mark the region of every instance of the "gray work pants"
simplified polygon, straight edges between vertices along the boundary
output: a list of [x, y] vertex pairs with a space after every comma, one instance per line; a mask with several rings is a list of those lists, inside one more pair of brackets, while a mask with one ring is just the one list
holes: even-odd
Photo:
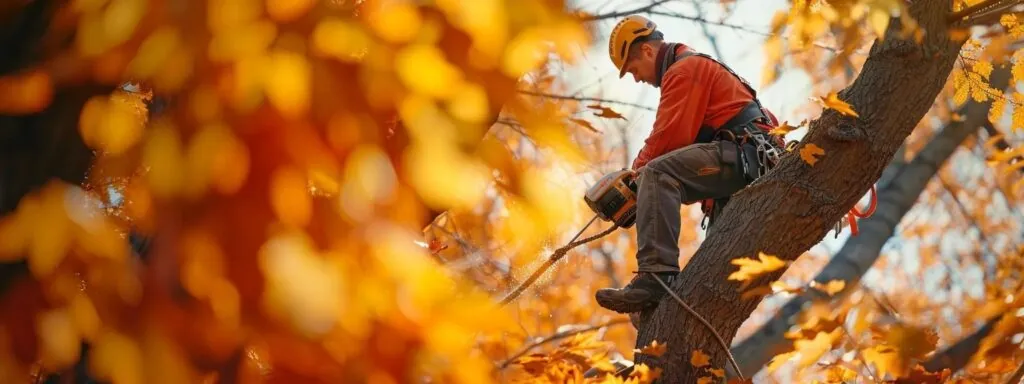
[[670, 152], [652, 160], [639, 170], [637, 177], [638, 194], [636, 219], [638, 242], [637, 260], [639, 272], [676, 272], [680, 271], [678, 241], [681, 223], [680, 206], [685, 202], [690, 203], [706, 199], [715, 199], [715, 212], [720, 211], [719, 200], [723, 203], [734, 193], [743, 188], [747, 183], [742, 171], [737, 144], [729, 141], [715, 141], [710, 143], [694, 144]]

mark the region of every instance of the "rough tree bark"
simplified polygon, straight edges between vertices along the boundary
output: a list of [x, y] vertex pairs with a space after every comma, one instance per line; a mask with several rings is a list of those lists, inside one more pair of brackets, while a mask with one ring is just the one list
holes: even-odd
[[[900, 25], [891, 24], [885, 39], [874, 44], [859, 76], [851, 86], [839, 92], [840, 98], [852, 104], [860, 118], [846, 117], [829, 109], [810, 125], [808, 133], [794, 152], [784, 156], [777, 168], [734, 196], [714, 228], [670, 288], [713, 325], [729, 344], [740, 325], [758, 305], [760, 298], [741, 300], [738, 285], [726, 279], [736, 268], [727, 261], [734, 258], [755, 256], [760, 251], [791, 261], [821, 240], [877, 179], [902, 142], [929, 109], [951, 71], [962, 43], [949, 40], [946, 21], [950, 5], [947, 0], [913, 1], [909, 12], [927, 32], [921, 44], [895, 37]], [[688, 361], [693, 350], [700, 349], [711, 357], [711, 367], [725, 368], [726, 352], [699, 321], [666, 296], [657, 308], [642, 313], [636, 346], [643, 347], [655, 340], [668, 345], [668, 352], [659, 357], [637, 353], [636, 362], [663, 368], [662, 381], [670, 383], [696, 382], [699, 377], [710, 376], [704, 368], [694, 368]], [[796, 153], [812, 142], [826, 152], [813, 167], [805, 162]], [[754, 280], [755, 287], [777, 279], [784, 271], [778, 271]]]
[[[51, 103], [47, 108], [36, 113], [15, 115], [0, 113], [0, 216], [13, 211], [24, 196], [53, 178], [72, 183], [81, 183], [93, 158], [93, 151], [84, 144], [78, 132], [78, 120], [82, 106], [91, 96], [113, 92], [114, 87], [86, 82], [61, 86], [55, 89]], [[19, 7], [7, 6], [0, 8], [0, 76], [12, 75], [46, 60], [42, 40], [47, 38], [47, 26], [59, 6], [59, 2], [40, 0]], [[19, 262], [0, 264], [0, 296], [12, 281], [28, 274], [24, 260]]]
[[[851, 237], [815, 278], [815, 282], [824, 283], [833, 280], [846, 281], [845, 288], [834, 296], [829, 296], [818, 290], [809, 289], [787, 301], [777, 313], [750, 336], [731, 348], [743, 372], [751, 374], [758, 371], [775, 356], [792, 350], [793, 342], [783, 336], [789, 329], [800, 321], [800, 314], [811, 302], [839, 300], [854, 289], [863, 275], [877, 260], [883, 246], [893, 235], [898, 224], [915, 203], [922, 192], [941, 167], [942, 163], [954, 153], [961, 143], [987, 123], [990, 102], [979, 103], [971, 100], [960, 111], [965, 117], [963, 121], [953, 121], [943, 127], [915, 157], [909, 164], [896, 159], [886, 168], [877, 186], [877, 211], [873, 216], [859, 221], [860, 234], [856, 237]], [[1001, 66], [990, 74], [991, 87], [1004, 90], [1010, 78], [1010, 69], [1006, 66]]]

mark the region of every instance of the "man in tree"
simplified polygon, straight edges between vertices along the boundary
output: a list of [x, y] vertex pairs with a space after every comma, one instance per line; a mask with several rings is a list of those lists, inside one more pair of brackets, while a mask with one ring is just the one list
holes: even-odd
[[621, 289], [607, 288], [598, 290], [595, 296], [601, 306], [622, 313], [637, 312], [657, 304], [665, 292], [654, 276], [668, 284], [680, 272], [678, 242], [680, 227], [679, 206], [700, 201], [710, 225], [729, 197], [764, 172], [763, 154], [753, 143], [755, 136], [766, 141], [778, 151], [782, 141], [768, 137], [767, 131], [778, 124], [774, 115], [761, 106], [752, 87], [725, 65], [680, 43], [669, 43], [651, 20], [633, 14], [623, 19], [614, 27], [609, 40], [609, 52], [612, 62], [620, 72], [620, 78], [630, 72], [635, 80], [661, 89], [660, 101], [653, 129], [632, 165], [638, 187], [637, 218], [638, 248], [637, 252], [638, 272], [631, 282]]

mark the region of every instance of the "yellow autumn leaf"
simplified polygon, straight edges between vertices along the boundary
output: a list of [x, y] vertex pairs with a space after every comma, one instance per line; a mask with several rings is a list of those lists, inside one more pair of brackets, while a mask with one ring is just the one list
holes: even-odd
[[876, 35], [880, 38], [884, 37], [887, 27], [892, 16], [888, 9], [878, 6], [873, 6], [869, 12], [868, 21]]
[[698, 368], [706, 366], [710, 363], [710, 357], [698, 349], [694, 349], [692, 353], [690, 361], [691, 365]]
[[651, 383], [660, 377], [663, 369], [659, 367], [651, 368], [645, 364], [639, 364], [634, 367], [633, 371], [630, 375], [630, 378], [636, 378], [638, 383]]
[[832, 365], [826, 372], [826, 376], [827, 382], [831, 383], [836, 382], [841, 382], [843, 383], [855, 380], [858, 377], [857, 372], [842, 366], [838, 365]]
[[989, 79], [991, 73], [993, 69], [992, 63], [988, 61], [979, 60], [974, 63], [972, 67], [973, 71], [978, 74], [985, 79]]
[[894, 325], [889, 331], [886, 336], [886, 343], [898, 349], [899, 353], [907, 360], [912, 359], [918, 359], [935, 350], [938, 338], [935, 332], [930, 329], [905, 325]]
[[591, 368], [596, 370], [596, 371], [604, 373], [613, 372], [617, 371], [616, 367], [611, 361], [607, 360], [602, 360], [592, 363]]
[[732, 273], [728, 276], [728, 280], [740, 281], [745, 282], [743, 285], [744, 287], [753, 279], [758, 277], [763, 274], [775, 271], [786, 266], [787, 262], [779, 259], [775, 256], [759, 252], [758, 259], [746, 258], [738, 258], [730, 261], [731, 264], [739, 266], [738, 270]]
[[874, 367], [876, 373], [880, 376], [879, 379], [888, 377], [901, 377], [905, 375], [908, 370], [900, 359], [894, 348], [883, 345], [877, 345], [861, 351], [865, 364]]
[[770, 288], [773, 293], [777, 293], [781, 292], [795, 294], [799, 293], [804, 291], [805, 287], [801, 286], [791, 286], [785, 282], [779, 281], [775, 281], [770, 284]]
[[988, 113], [988, 119], [990, 123], [996, 124], [1002, 117], [1004, 115], [1007, 103], [1005, 98], [1001, 97], [1002, 98], [996, 98], [991, 104], [990, 109]]
[[822, 284], [815, 281], [811, 281], [811, 286], [831, 296], [842, 291], [845, 286], [846, 282], [842, 280], [831, 280], [826, 283]]
[[[1012, 83], [1015, 84], [1019, 82], [1024, 81], [1024, 60], [1017, 59], [1013, 64], [1011, 68], [1012, 79]], [[1024, 49], [1021, 50], [1024, 51]]]
[[823, 149], [812, 143], [808, 143], [801, 147], [799, 152], [801, 159], [809, 165], [814, 166], [819, 159], [819, 157], [824, 155], [826, 153]]
[[819, 331], [812, 340], [805, 339], [795, 340], [794, 345], [795, 349], [801, 357], [798, 363], [798, 368], [804, 368], [816, 362], [826, 353], [831, 350], [843, 331], [840, 327], [830, 332]]
[[971, 86], [962, 70], [954, 70], [952, 77], [952, 82], [954, 90], [953, 102], [955, 106], [960, 106], [965, 103], [970, 95]]
[[1012, 96], [1014, 101], [1012, 110], [1011, 121], [1011, 125], [1012, 129], [1016, 132], [1016, 131], [1024, 129], [1024, 108], [1019, 106], [1024, 105], [1024, 95], [1015, 92]]
[[774, 355], [767, 366], [769, 374], [776, 372], [783, 365], [789, 362], [796, 356], [798, 352], [793, 351]]
[[844, 115], [856, 117], [860, 117], [854, 110], [852, 106], [839, 98], [837, 92], [830, 92], [827, 96], [818, 98], [817, 101], [824, 107], [828, 109], [832, 109]]
[[664, 354], [667, 350], [667, 344], [659, 343], [656, 339], [652, 343], [640, 349], [634, 349], [634, 352], [654, 356], [660, 356]]

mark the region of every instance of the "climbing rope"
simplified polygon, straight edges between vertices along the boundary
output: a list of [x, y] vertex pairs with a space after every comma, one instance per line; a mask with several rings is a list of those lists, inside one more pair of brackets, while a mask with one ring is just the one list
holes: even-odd
[[728, 345], [711, 324], [707, 321], [688, 305], [655, 274], [652, 274], [663, 288], [671, 295], [671, 297], [687, 311], [698, 319], [705, 327], [709, 329], [725, 352], [736, 373], [741, 380], [746, 380]]

